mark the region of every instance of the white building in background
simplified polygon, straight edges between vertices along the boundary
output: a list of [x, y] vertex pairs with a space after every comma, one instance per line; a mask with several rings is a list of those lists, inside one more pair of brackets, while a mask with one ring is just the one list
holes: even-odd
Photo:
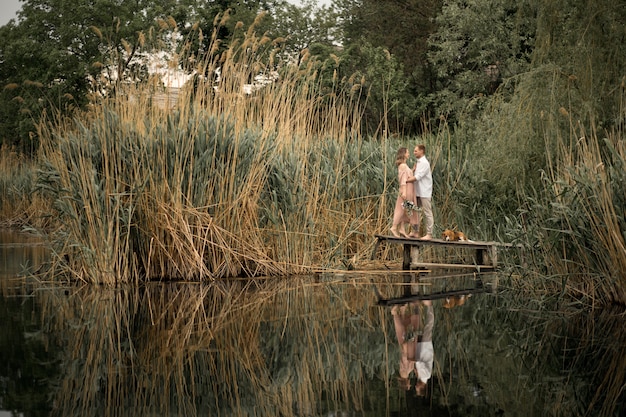
[[182, 88], [186, 82], [193, 78], [193, 74], [189, 74], [182, 70], [178, 64], [173, 59], [172, 54], [161, 50], [161, 52], [151, 54], [146, 57], [148, 72], [150, 76], [158, 76], [162, 82], [162, 85], [166, 88]]
[[[164, 91], [155, 94], [156, 101], [163, 106], [171, 108], [175, 106], [177, 102], [179, 91], [184, 87], [186, 83], [193, 79], [196, 73], [187, 73], [181, 69], [173, 59], [172, 55], [164, 51], [158, 53], [152, 54], [146, 57], [146, 66], [151, 77], [158, 77], [157, 79], [161, 81]], [[260, 73], [254, 76], [252, 83], [246, 83], [242, 85], [242, 94], [250, 95], [266, 86], [271, 84], [279, 79], [279, 75], [277, 71], [271, 71], [266, 73]], [[216, 84], [213, 88], [217, 93], [219, 90], [219, 83], [222, 78], [219, 67], [216, 71]]]

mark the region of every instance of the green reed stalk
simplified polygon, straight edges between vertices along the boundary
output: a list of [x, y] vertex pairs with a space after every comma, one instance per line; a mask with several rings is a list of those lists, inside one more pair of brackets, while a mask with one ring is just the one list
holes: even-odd
[[34, 192], [36, 177], [35, 173], [37, 166], [36, 162], [29, 159], [8, 147], [4, 144], [0, 149], [0, 227], [12, 227], [27, 226], [42, 227], [46, 225], [45, 219], [39, 219], [36, 214], [45, 207], [45, 203]]
[[584, 299], [591, 307], [604, 306], [614, 303], [621, 304], [626, 303], [626, 237], [623, 232], [626, 228], [626, 221], [622, 212], [626, 202], [623, 195], [623, 186], [625, 182], [626, 154], [624, 140], [619, 132], [610, 133], [602, 140], [593, 126], [588, 133], [582, 127], [577, 133], [578, 140], [558, 140], [555, 154], [551, 156], [543, 195], [528, 199], [532, 216], [528, 216], [528, 228], [533, 231], [527, 235], [530, 245], [538, 248], [536, 263], [543, 265], [556, 279], [544, 282], [549, 292], [565, 294], [576, 299]]

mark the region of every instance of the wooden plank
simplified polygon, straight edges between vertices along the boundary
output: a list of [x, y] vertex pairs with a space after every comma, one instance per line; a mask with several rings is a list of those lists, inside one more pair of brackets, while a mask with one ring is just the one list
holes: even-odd
[[436, 268], [459, 269], [468, 269], [487, 270], [491, 270], [496, 268], [492, 265], [465, 264], [459, 264], [437, 263], [429, 263], [421, 262], [419, 263], [413, 263], [410, 265], [414, 268]]
[[414, 238], [407, 238], [375, 234], [374, 236], [378, 239], [378, 242], [385, 240], [394, 243], [406, 244], [414, 246], [452, 246], [461, 247], [478, 248], [489, 249], [493, 247], [521, 247], [521, 245], [515, 245], [510, 243], [506, 243], [491, 241], [446, 241], [442, 239], [421, 240]]
[[376, 294], [378, 299], [377, 304], [380, 306], [387, 306], [400, 305], [419, 300], [431, 300], [442, 299], [453, 296], [483, 293], [488, 291], [485, 287], [479, 285], [475, 288], [471, 288], [444, 292], [440, 293], [422, 294], [406, 295], [401, 297], [385, 299], [378, 293]]

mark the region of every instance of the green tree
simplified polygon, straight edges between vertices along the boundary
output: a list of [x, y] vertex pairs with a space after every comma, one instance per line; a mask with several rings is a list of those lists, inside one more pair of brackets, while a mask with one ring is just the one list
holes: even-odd
[[[171, 36], [176, 28], [187, 39], [194, 36], [203, 40], [195, 50], [205, 54], [213, 29], [217, 26], [221, 31], [218, 36], [231, 37], [238, 20], [249, 24], [261, 9], [269, 7], [265, 1], [237, 1], [229, 0], [213, 1], [171, 0], [156, 2], [145, 0], [124, 1], [120, 0], [25, 0], [18, 19], [0, 28], [0, 83], [2, 90], [0, 97], [0, 141], [31, 153], [37, 149], [35, 126], [42, 117], [56, 117], [60, 115], [70, 115], [77, 109], [84, 108], [89, 101], [89, 93], [111, 93], [116, 81], [141, 81], [147, 78], [147, 66], [137, 57], [151, 51], [171, 48], [176, 39]], [[231, 19], [221, 21], [218, 26], [214, 22], [216, 14], [227, 11]], [[197, 36], [202, 31], [209, 36]]]
[[[395, 119], [390, 122], [390, 130], [409, 134], [420, 130], [420, 116], [428, 112], [427, 104], [434, 85], [433, 72], [427, 59], [428, 38], [436, 29], [434, 19], [440, 9], [441, 0], [392, 0], [383, 2], [372, 0], [341, 0], [337, 2], [340, 13], [339, 21], [342, 29], [342, 43], [351, 56], [350, 60], [359, 66], [361, 71], [366, 72], [365, 66], [369, 66], [369, 56], [355, 57], [362, 52], [369, 53], [369, 46], [388, 51], [392, 61], [396, 62], [402, 75], [396, 74], [399, 85], [391, 87], [397, 89], [395, 101], [386, 105], [394, 108]], [[369, 90], [371, 94], [379, 95], [368, 100], [368, 112], [372, 115], [381, 113], [376, 107], [385, 106], [371, 100], [389, 96], [382, 91]]]
[[0, 136], [3, 142], [21, 146], [34, 136], [34, 125], [44, 114], [52, 118], [59, 114], [70, 114], [74, 109], [83, 107], [88, 101], [87, 92], [100, 89], [96, 84], [103, 72], [116, 75], [119, 80], [129, 76], [141, 76], [132, 58], [150, 42], [149, 29], [155, 26], [155, 16], [151, 1], [141, 0], [130, 2], [105, 0], [70, 2], [59, 0], [26, 0], [19, 14], [19, 20], [11, 22], [0, 30], [0, 54], [2, 61], [0, 72], [0, 83], [4, 87], [0, 105], [0, 111], [3, 117], [0, 123]]
[[344, 14], [342, 18], [345, 44], [356, 44], [362, 41], [366, 41], [375, 47], [384, 47], [401, 62], [408, 76], [414, 73], [417, 68], [423, 69], [426, 64], [427, 41], [429, 37], [436, 29], [434, 19], [441, 7], [442, 0], [390, 0], [386, 1], [366, 0], [340, 0], [340, 4]]
[[533, 49], [536, 26], [536, 12], [527, 1], [519, 2], [512, 2], [505, 0], [452, 0], [445, 3], [436, 19], [437, 31], [430, 36], [428, 58], [436, 76], [436, 84], [433, 96], [433, 104], [436, 114], [448, 116], [449, 121], [454, 120], [462, 113], [474, 108], [469, 104], [478, 97], [493, 94], [505, 78], [512, 79], [517, 75], [528, 70]]
[[356, 85], [367, 94], [367, 101], [363, 116], [363, 129], [369, 134], [387, 135], [397, 132], [402, 132], [415, 121], [419, 118], [417, 98], [409, 92], [409, 81], [406, 76], [401, 62], [386, 49], [382, 47], [375, 47], [365, 42], [358, 45], [351, 45], [341, 55], [339, 67], [342, 79], [351, 85], [345, 91], [349, 91], [352, 85]]
[[274, 38], [283, 38], [283, 49], [288, 59], [297, 60], [303, 50], [308, 49], [314, 54], [321, 53], [323, 59], [328, 58], [335, 48], [336, 44], [340, 39], [337, 22], [338, 12], [334, 6], [318, 6], [315, 0], [303, 0], [301, 7], [284, 0], [279, 0], [274, 3], [269, 24], [271, 26], [270, 35]]
[[215, 59], [219, 59], [220, 54], [224, 52], [229, 42], [235, 39], [243, 39], [247, 29], [253, 27], [258, 35], [262, 35], [269, 30], [267, 18], [259, 18], [275, 7], [276, 0], [180, 0], [173, 9], [172, 17], [177, 24], [177, 30], [182, 36], [182, 41], [179, 45], [182, 67], [189, 72], [198, 72], [197, 63], [206, 61], [208, 57]]

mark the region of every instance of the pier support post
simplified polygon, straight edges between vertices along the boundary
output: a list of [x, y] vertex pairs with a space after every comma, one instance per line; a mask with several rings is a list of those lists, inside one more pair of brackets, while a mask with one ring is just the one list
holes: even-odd
[[402, 270], [410, 270], [411, 258], [411, 245], [407, 244], [403, 244], [403, 257]]

